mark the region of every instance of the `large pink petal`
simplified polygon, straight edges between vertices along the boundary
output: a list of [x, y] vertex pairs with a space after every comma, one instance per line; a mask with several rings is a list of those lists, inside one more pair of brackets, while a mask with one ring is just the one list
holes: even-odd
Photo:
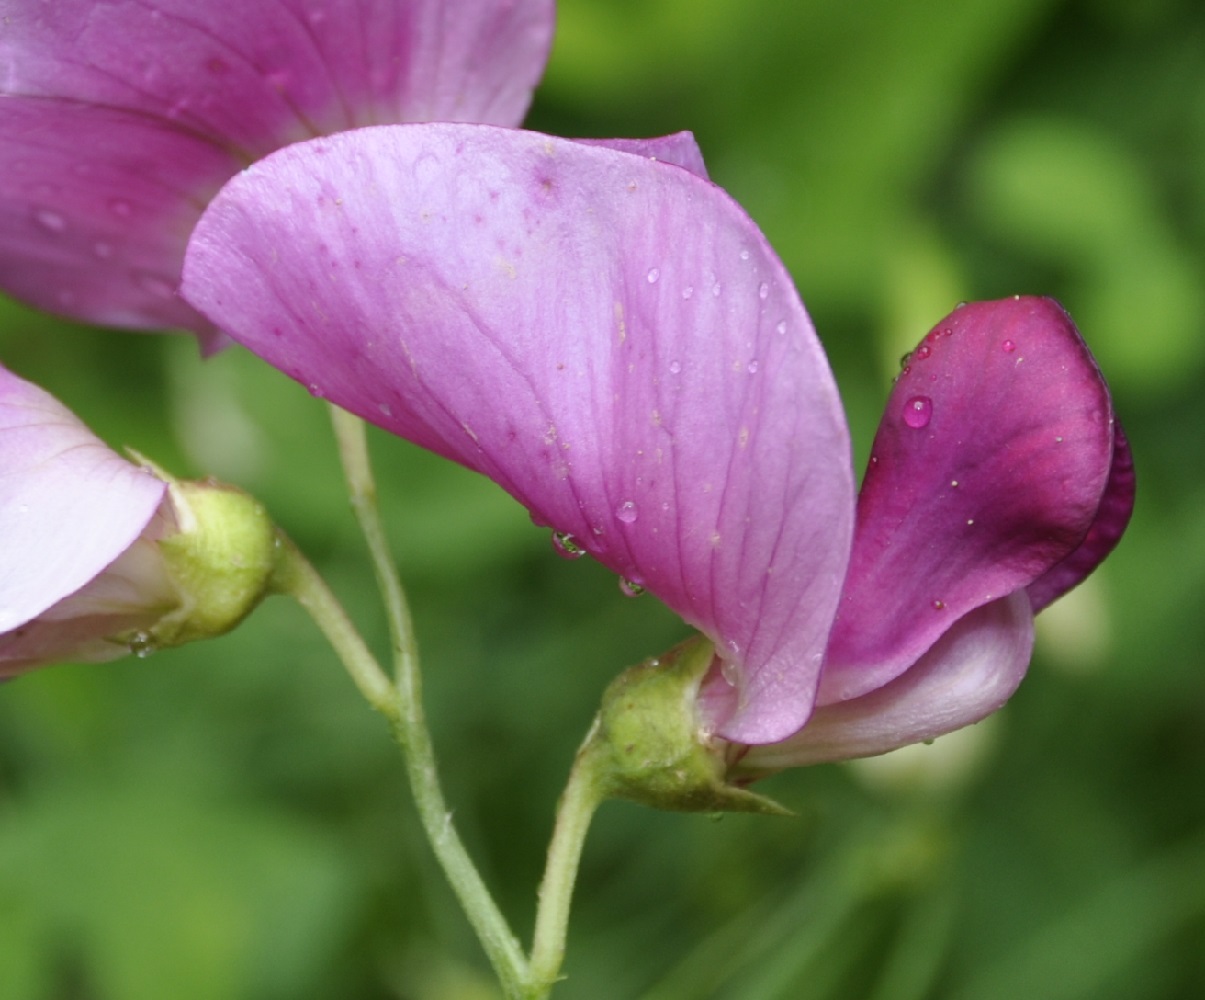
[[1109, 393], [1089, 351], [1067, 314], [1052, 299], [1020, 298], [966, 305], [939, 323], [912, 354], [894, 388], [877, 435], [859, 500], [853, 553], [821, 687], [821, 704], [855, 698], [888, 682], [910, 667], [951, 624], [969, 611], [1032, 584], [1083, 542], [1101, 507], [1114, 453], [1114, 428]]
[[806, 719], [848, 552], [853, 500], [847, 434], [830, 370], [788, 276], [754, 225], [722, 191], [686, 170], [612, 149], [489, 127], [435, 125], [373, 128], [291, 147], [252, 167], [232, 181], [206, 212], [188, 249], [183, 290], [186, 299], [248, 347], [322, 396], [393, 432], [490, 476], [529, 508], [537, 520], [567, 534], [623, 577], [647, 587], [717, 642], [739, 694], [715, 723], [726, 736], [759, 743], [792, 733]]
[[208, 199], [242, 166], [294, 140], [371, 123], [439, 119], [519, 123], [544, 65], [553, 27], [553, 0], [263, 0], [234, 3], [227, 0], [0, 0], [0, 286], [34, 305], [77, 319], [136, 329], [188, 328], [213, 342], [214, 331], [176, 296], [185, 241]]
[[127, 549], [152, 519], [165, 490], [164, 482], [111, 451], [53, 397], [0, 367], [0, 553], [0, 634], [18, 628], [90, 581]]
[[946, 734], [978, 721], [1000, 708], [1012, 695], [1026, 673], [1033, 644], [1033, 618], [1025, 592], [1018, 592], [974, 610], [954, 624], [914, 666], [895, 680], [860, 697], [818, 708], [801, 731], [776, 745], [753, 747], [741, 762], [741, 767], [758, 772], [876, 755]]

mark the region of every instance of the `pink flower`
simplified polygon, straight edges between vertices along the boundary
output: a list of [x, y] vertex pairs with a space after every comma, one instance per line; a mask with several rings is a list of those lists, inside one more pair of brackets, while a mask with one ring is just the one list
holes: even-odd
[[186, 328], [214, 347], [215, 331], [176, 295], [185, 243], [204, 206], [226, 180], [260, 157], [288, 143], [346, 129], [386, 122], [441, 120], [519, 124], [545, 62], [552, 32], [553, 0], [238, 0], [3, 0], [0, 4], [0, 287], [39, 307], [85, 321], [136, 329]]
[[375, 128], [298, 145], [260, 162], [231, 182], [206, 212], [189, 246], [182, 289], [186, 299], [240, 342], [315, 392], [397, 434], [493, 478], [565, 541], [655, 594], [714, 642], [718, 660], [698, 694], [701, 725], [725, 738], [779, 756], [770, 766], [878, 752], [965, 725], [998, 707], [1019, 683], [1030, 657], [1033, 613], [1088, 574], [1121, 536], [1132, 501], [1134, 478], [1104, 380], [1068, 316], [1051, 300], [1020, 298], [960, 307], [926, 337], [894, 387], [856, 508], [847, 429], [830, 370], [791, 280], [754, 224], [680, 152], [667, 165], [630, 144], [617, 149], [480, 126], [430, 125]]
[[0, 367], [0, 587], [0, 679], [62, 660], [101, 661], [224, 632], [241, 620], [267, 591], [276, 538], [261, 509], [247, 496], [212, 483], [177, 483], [115, 454], [52, 396]]

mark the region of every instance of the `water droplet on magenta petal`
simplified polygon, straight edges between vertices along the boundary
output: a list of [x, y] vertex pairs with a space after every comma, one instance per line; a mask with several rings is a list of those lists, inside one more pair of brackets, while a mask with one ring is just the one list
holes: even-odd
[[681, 294], [683, 299], [688, 300], [692, 298], [694, 290], [693, 286], [689, 286], [684, 287]]
[[67, 222], [62, 214], [48, 209], [37, 209], [34, 214], [35, 219], [39, 226], [48, 232], [56, 234], [63, 233], [67, 228]]
[[115, 198], [109, 200], [108, 207], [112, 214], [120, 218], [127, 218], [131, 216], [133, 212], [133, 207], [131, 203], [125, 199]]
[[787, 329], [787, 325], [785, 321], [780, 321], [775, 328], [777, 333], [780, 335], [784, 335]]
[[1013, 353], [1016, 349], [1016, 343], [1010, 339], [1003, 340], [1001, 347], [1005, 353]]
[[647, 272], [646, 279], [649, 284], [654, 284], [658, 281], [660, 274], [659, 269], [654, 267]]
[[750, 258], [750, 253], [748, 249], [744, 249], [740, 251], [740, 258], [743, 262]]
[[768, 298], [769, 290], [769, 285], [763, 281], [759, 286], [758, 292], [760, 300], [765, 300]]
[[931, 603], [932, 608], [936, 611], [944, 610], [945, 606], [944, 602], [939, 599], [934, 599]]
[[631, 524], [635, 522], [638, 516], [635, 502], [629, 500], [624, 502], [619, 505], [615, 512], [616, 519], [625, 524]]
[[918, 360], [924, 360], [930, 357], [932, 353], [932, 348], [927, 344], [923, 344], [917, 348], [913, 356]]
[[682, 368], [681, 362], [675, 360], [669, 363], [669, 371], [673, 374], [678, 374], [681, 372]]
[[572, 534], [565, 532], [553, 532], [551, 536], [552, 547], [563, 558], [572, 560], [580, 558], [585, 554], [585, 548], [579, 545]]
[[631, 597], [637, 597], [642, 595], [646, 592], [644, 586], [629, 579], [620, 577], [618, 584], [620, 591], [624, 596]]
[[387, 403], [382, 402], [377, 404], [378, 411], [385, 417], [390, 417], [393, 415], [391, 406]]
[[932, 400], [926, 396], [914, 396], [907, 400], [904, 407], [903, 416], [904, 421], [910, 428], [919, 429], [926, 427], [931, 420], [933, 409]]
[[755, 374], [759, 369], [759, 363], [757, 359], [751, 359], [747, 365], [747, 371], [751, 374]]
[[101, 241], [94, 244], [93, 249], [94, 255], [99, 259], [103, 260], [111, 258], [114, 253], [114, 249], [113, 244]]
[[722, 288], [720, 282], [715, 282], [712, 287], [712, 292], [713, 296], [717, 297], [721, 294]]
[[742, 672], [739, 664], [731, 660], [725, 659], [721, 661], [720, 672], [723, 679], [730, 687], [736, 688], [740, 686], [742, 679]]
[[172, 299], [176, 295], [173, 287], [167, 280], [157, 275], [144, 273], [138, 275], [136, 279], [139, 286], [145, 291], [158, 298], [166, 300]]

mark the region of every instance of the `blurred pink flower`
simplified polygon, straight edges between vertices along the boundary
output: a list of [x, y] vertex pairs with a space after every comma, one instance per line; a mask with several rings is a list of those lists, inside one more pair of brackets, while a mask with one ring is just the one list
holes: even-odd
[[221, 342], [214, 329], [177, 296], [184, 245], [204, 206], [228, 178], [267, 153], [297, 140], [376, 123], [441, 120], [519, 124], [548, 55], [553, 25], [553, 0], [53, 0], [0, 0], [0, 288], [40, 308], [89, 322], [135, 329], [183, 328], [195, 331], [210, 350]]
[[925, 338], [893, 388], [856, 507], [846, 422], [826, 359], [789, 276], [757, 228], [730, 198], [700, 175], [700, 158], [682, 144], [666, 164], [655, 147], [590, 145], [482, 126], [420, 125], [369, 129], [294, 146], [250, 167], [214, 199], [189, 244], [182, 288], [188, 301], [237, 340], [298, 381], [363, 418], [494, 479], [554, 531], [564, 553], [588, 552], [629, 583], [650, 590], [715, 643], [717, 659], [699, 693], [701, 726], [773, 758], [768, 767], [880, 752], [973, 722], [1002, 704], [1023, 677], [1032, 645], [1032, 614], [1092, 571], [1121, 535], [1133, 500], [1133, 472], [1103, 378], [1067, 314], [1050, 299], [1016, 298], [958, 308]]

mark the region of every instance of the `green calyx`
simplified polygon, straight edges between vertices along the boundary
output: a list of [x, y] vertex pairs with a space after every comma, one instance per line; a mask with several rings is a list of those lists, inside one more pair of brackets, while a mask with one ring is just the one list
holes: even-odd
[[704, 731], [696, 708], [698, 689], [715, 656], [712, 644], [699, 635], [661, 657], [647, 660], [626, 670], [607, 688], [595, 726], [582, 749], [580, 757], [589, 762], [602, 796], [624, 798], [665, 810], [711, 812], [753, 812], [782, 815], [789, 812], [771, 800], [728, 782], [730, 744]]
[[179, 481], [167, 479], [178, 529], [157, 542], [167, 573], [181, 603], [133, 640], [149, 648], [161, 648], [222, 635], [237, 626], [269, 592], [278, 552], [277, 531], [263, 507], [253, 497], [233, 487], [214, 481]]

